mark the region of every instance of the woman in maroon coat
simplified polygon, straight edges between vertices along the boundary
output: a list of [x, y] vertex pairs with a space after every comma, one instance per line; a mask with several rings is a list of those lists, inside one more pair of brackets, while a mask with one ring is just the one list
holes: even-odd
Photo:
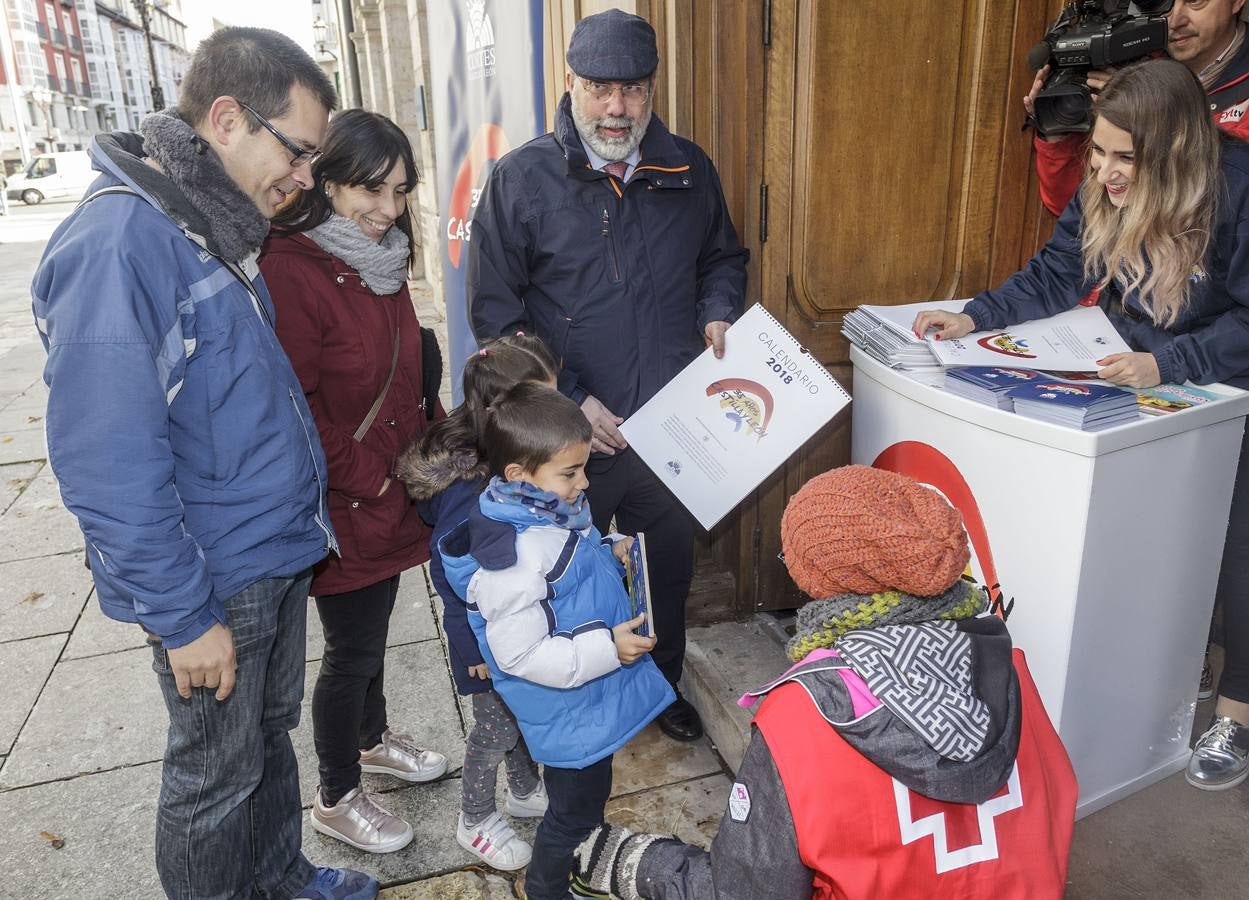
[[277, 311], [277, 332], [299, 378], [315, 418], [328, 463], [330, 513], [342, 553], [317, 567], [311, 589], [325, 632], [325, 648], [312, 702], [314, 738], [321, 784], [310, 815], [313, 828], [360, 849], [377, 853], [397, 851], [412, 839], [412, 826], [383, 808], [361, 786], [361, 771], [388, 774], [412, 782], [433, 780], [446, 772], [447, 759], [388, 727], [383, 686], [383, 667], [388, 627], [401, 573], [429, 559], [429, 532], [392, 473], [399, 453], [422, 434], [430, 419], [444, 415], [423, 379], [422, 334], [405, 282], [415, 242], [406, 196], [419, 179], [410, 145], [402, 131], [383, 115], [350, 109], [334, 117], [327, 134], [323, 155], [313, 166], [317, 187], [298, 196], [279, 218], [260, 263]]

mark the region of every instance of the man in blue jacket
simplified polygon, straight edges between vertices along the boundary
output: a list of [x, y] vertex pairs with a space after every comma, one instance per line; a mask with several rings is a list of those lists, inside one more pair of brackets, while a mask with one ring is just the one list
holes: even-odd
[[[739, 244], [714, 166], [697, 144], [670, 133], [653, 112], [654, 76], [659, 60], [653, 28], [642, 18], [613, 9], [579, 21], [567, 52], [566, 92], [557, 110], [555, 130], [507, 154], [492, 171], [474, 218], [465, 285], [477, 339], [525, 331], [543, 338], [560, 365], [558, 388], [579, 404], [593, 428], [588, 495], [596, 527], [605, 533], [613, 516], [620, 531], [646, 534], [658, 645], [651, 655], [674, 689], [680, 679], [685, 648], [685, 601], [692, 575], [693, 523], [687, 512], [628, 446], [617, 427], [708, 345], [723, 353], [724, 332], [742, 310], [747, 253]], [[694, 708], [679, 696], [657, 721], [666, 734], [678, 740], [697, 740], [703, 729]]]
[[234, 28], [217, 31], [199, 46], [182, 86], [180, 108], [145, 118], [140, 133], [100, 135], [89, 148], [99, 178], [49, 242], [32, 284], [33, 310], [48, 356], [44, 378], [50, 390], [46, 420], [49, 458], [66, 506], [79, 519], [101, 608], [111, 618], [140, 624], [147, 632], [170, 721], [157, 820], [155, 862], [169, 897], [375, 897], [377, 882], [359, 872], [315, 868], [300, 852], [302, 815], [296, 761], [288, 732], [298, 724], [304, 677], [305, 618], [311, 566], [337, 547], [325, 506], [325, 462], [305, 397], [273, 330], [273, 307], [255, 261], [270, 218], [292, 190], [313, 187], [311, 169], [337, 97], [317, 64], [290, 39], [272, 30]]

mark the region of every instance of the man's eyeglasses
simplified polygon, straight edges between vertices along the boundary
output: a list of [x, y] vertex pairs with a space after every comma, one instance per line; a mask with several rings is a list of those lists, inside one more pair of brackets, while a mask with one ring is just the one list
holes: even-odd
[[254, 117], [258, 123], [273, 135], [292, 155], [290, 162], [291, 168], [298, 168], [307, 165], [314, 165], [324, 153], [319, 149], [310, 150], [292, 141], [269, 122], [266, 118], [242, 101], [238, 101], [239, 105]]
[[606, 103], [618, 90], [625, 102], [640, 103], [645, 102], [650, 96], [651, 82], [605, 83], [587, 80], [582, 77], [581, 81], [588, 94], [596, 101]]

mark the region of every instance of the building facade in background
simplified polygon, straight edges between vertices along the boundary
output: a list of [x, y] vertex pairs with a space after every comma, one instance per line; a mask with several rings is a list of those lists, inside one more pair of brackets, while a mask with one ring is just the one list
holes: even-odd
[[0, 0], [0, 55], [5, 63], [0, 69], [0, 160], [9, 173], [38, 153], [86, 149], [93, 135], [107, 131], [136, 129], [141, 118], [154, 109], [153, 85], [159, 87], [165, 106], [174, 105], [190, 59], [181, 0]]
[[339, 38], [342, 51], [338, 67], [342, 107], [358, 106], [387, 115], [404, 130], [412, 144], [421, 175], [414, 214], [419, 224], [423, 266], [414, 268], [414, 276], [427, 278], [437, 298], [441, 299], [440, 220], [437, 201], [432, 123], [426, 100], [430, 78], [426, 14], [427, 0], [313, 0], [313, 9], [334, 7], [338, 18]]

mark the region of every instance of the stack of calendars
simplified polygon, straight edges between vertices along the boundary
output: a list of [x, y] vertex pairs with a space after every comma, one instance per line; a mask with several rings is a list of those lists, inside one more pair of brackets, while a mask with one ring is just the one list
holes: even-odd
[[845, 315], [843, 319], [842, 334], [871, 357], [891, 368], [906, 370], [925, 383], [941, 385], [943, 369], [926, 342], [917, 338], [909, 328], [916, 315], [914, 305], [903, 307], [875, 306], [863, 305]]
[[1007, 394], [1011, 389], [1046, 377], [1044, 373], [1033, 370], [984, 366], [951, 367], [945, 372], [944, 388], [948, 393], [1004, 410], [1012, 410], [1013, 402]]
[[1139, 420], [1136, 395], [1131, 391], [1109, 385], [1039, 380], [1010, 390], [1007, 394], [1013, 402], [1015, 414], [1087, 431], [1098, 431]]

